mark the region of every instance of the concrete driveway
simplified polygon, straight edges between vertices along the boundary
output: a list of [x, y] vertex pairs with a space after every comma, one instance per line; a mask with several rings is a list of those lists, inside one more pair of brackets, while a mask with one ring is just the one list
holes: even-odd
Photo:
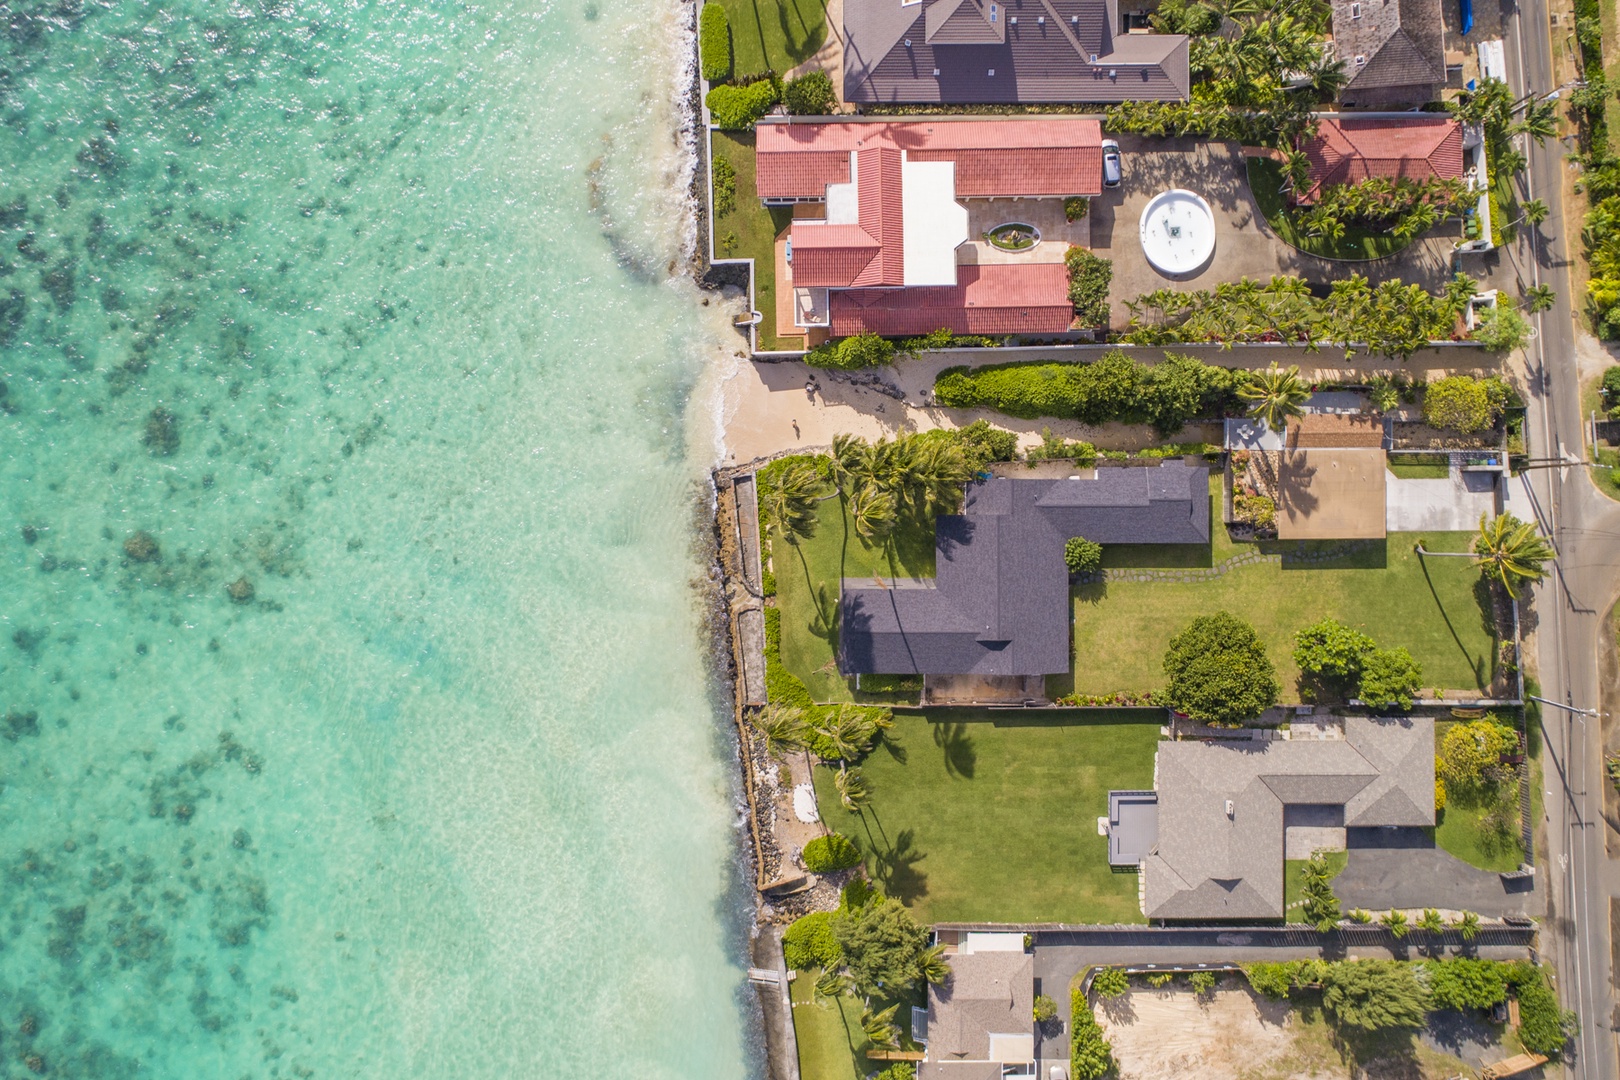
[[1533, 878], [1505, 883], [1499, 874], [1472, 867], [1436, 846], [1422, 829], [1349, 829], [1347, 838], [1348, 862], [1345, 870], [1333, 880], [1333, 888], [1344, 909], [1364, 908], [1372, 911], [1429, 907], [1470, 911], [1491, 918], [1529, 913], [1539, 901]]
[[[1322, 285], [1358, 272], [1376, 281], [1394, 277], [1438, 290], [1450, 277], [1451, 249], [1457, 229], [1453, 224], [1441, 227], [1394, 256], [1373, 262], [1338, 262], [1306, 256], [1277, 238], [1267, 226], [1249, 191], [1245, 161], [1238, 143], [1217, 143], [1195, 138], [1161, 139], [1119, 135], [1123, 164], [1121, 185], [1092, 200], [1089, 216], [1093, 252], [1114, 261], [1111, 319], [1116, 329], [1128, 325], [1129, 313], [1122, 300], [1163, 288], [1210, 288], [1220, 282], [1247, 278], [1265, 280], [1276, 274], [1296, 275]], [[1190, 274], [1171, 278], [1152, 267], [1141, 250], [1139, 234], [1140, 215], [1151, 197], [1171, 187], [1195, 191], [1209, 203], [1216, 219], [1215, 254], [1205, 266]]]
[[1446, 479], [1410, 479], [1389, 474], [1386, 485], [1386, 525], [1389, 532], [1472, 531], [1478, 527], [1481, 514], [1495, 517], [1501, 505], [1497, 492], [1498, 473], [1482, 471], [1463, 471], [1454, 464]]

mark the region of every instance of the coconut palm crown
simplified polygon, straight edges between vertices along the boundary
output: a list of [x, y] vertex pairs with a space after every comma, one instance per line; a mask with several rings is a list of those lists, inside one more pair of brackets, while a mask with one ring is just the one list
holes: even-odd
[[1256, 373], [1249, 384], [1238, 389], [1237, 393], [1240, 398], [1251, 403], [1249, 416], [1262, 421], [1274, 432], [1282, 432], [1289, 418], [1302, 415], [1304, 402], [1310, 397], [1309, 387], [1299, 377], [1297, 365], [1284, 370], [1275, 367]]
[[1516, 596], [1515, 586], [1522, 582], [1539, 580], [1545, 576], [1545, 563], [1554, 558], [1556, 554], [1551, 544], [1538, 533], [1534, 523], [1522, 521], [1510, 513], [1505, 513], [1488, 522], [1482, 512], [1478, 536], [1474, 543], [1474, 560], [1488, 575], [1501, 583], [1510, 596]]

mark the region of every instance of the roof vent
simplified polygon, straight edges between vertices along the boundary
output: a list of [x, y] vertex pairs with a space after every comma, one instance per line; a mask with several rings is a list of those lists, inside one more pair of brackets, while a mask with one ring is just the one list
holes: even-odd
[[940, 77], [940, 69], [936, 67], [932, 69], [933, 77]]
[[1361, 54], [1357, 54], [1354, 58], [1354, 62], [1357, 67], [1364, 66], [1367, 61], [1365, 56]]
[[988, 76], [992, 78], [995, 74], [995, 69], [991, 67], [988, 71]]
[[909, 49], [912, 48], [912, 43], [911, 39], [907, 38], [904, 41], [904, 46]]
[[1071, 15], [1071, 25], [1078, 26], [1078, 15]]
[[1107, 76], [1111, 79], [1117, 79], [1117, 69], [1110, 69]]
[[1226, 816], [1230, 819], [1234, 819], [1235, 809], [1234, 801], [1228, 798], [1225, 802], [1225, 810]]
[[1009, 17], [1009, 25], [1017, 25], [1018, 20], [1016, 15]]
[[1037, 21], [1037, 25], [1044, 25], [1046, 20], [1044, 15], [1038, 16]]

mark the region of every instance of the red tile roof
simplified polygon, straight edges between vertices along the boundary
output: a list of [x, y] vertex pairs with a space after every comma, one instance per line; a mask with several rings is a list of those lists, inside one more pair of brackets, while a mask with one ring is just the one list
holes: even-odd
[[843, 122], [761, 122], [756, 129], [756, 188], [760, 199], [823, 197], [826, 184], [849, 181], [848, 152], [882, 145], [904, 151], [915, 161], [955, 161], [957, 197], [1053, 197], [1101, 194], [1101, 129], [1099, 121], [1064, 116], [987, 121]]
[[858, 219], [855, 224], [828, 224], [806, 221], [795, 222], [791, 229], [793, 278], [795, 286], [840, 288], [879, 286], [904, 286], [904, 240], [900, 151], [888, 147], [872, 146], [857, 151]]
[[[962, 334], [1056, 333], [1068, 330], [1073, 316], [1066, 267], [1060, 263], [960, 265], [956, 287], [917, 287], [902, 289], [855, 289], [830, 294], [831, 334], [842, 337], [867, 332], [893, 336], [923, 335], [943, 327]], [[803, 284], [797, 280], [798, 252], [795, 248], [795, 284]]]
[[1459, 179], [1463, 173], [1462, 133], [1460, 123], [1447, 116], [1428, 115], [1397, 118], [1325, 118], [1320, 120], [1316, 135], [1301, 147], [1310, 162], [1310, 183], [1298, 202], [1313, 203], [1324, 188], [1377, 177], [1421, 179]]
[[793, 246], [791, 266], [793, 284], [797, 287], [847, 287], [863, 274], [879, 253], [879, 244], [866, 230], [855, 224], [841, 225], [816, 224], [804, 227], [795, 226], [790, 234]]

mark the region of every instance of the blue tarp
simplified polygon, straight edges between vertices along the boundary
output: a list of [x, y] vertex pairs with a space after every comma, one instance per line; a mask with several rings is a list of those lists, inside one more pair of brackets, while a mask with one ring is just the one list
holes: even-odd
[[1473, 26], [1472, 0], [1459, 0], [1460, 4], [1460, 19], [1462, 32], [1465, 36], [1470, 32]]

